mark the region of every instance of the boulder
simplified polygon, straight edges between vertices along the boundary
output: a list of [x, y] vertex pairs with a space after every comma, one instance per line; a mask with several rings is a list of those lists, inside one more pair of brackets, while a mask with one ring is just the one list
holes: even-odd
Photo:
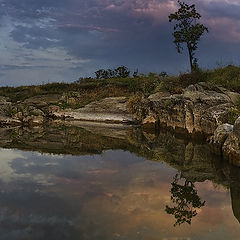
[[223, 93], [229, 97], [230, 101], [231, 101], [235, 104], [238, 104], [240, 100], [240, 94], [236, 92], [229, 91], [228, 89], [221, 87], [217, 87], [220, 92]]
[[240, 116], [236, 121], [233, 127], [233, 131], [230, 133], [225, 142], [222, 149], [223, 149], [223, 153], [225, 157], [229, 159], [229, 161], [235, 165], [240, 166]]
[[12, 104], [8, 98], [1, 96], [0, 97], [0, 126], [16, 126], [21, 124], [21, 123], [18, 119], [12, 118], [11, 114], [12, 110], [13, 109]]
[[233, 130], [233, 125], [229, 124], [226, 123], [221, 125], [215, 130], [214, 134], [210, 139], [210, 143], [214, 145], [214, 147], [220, 150], [225, 142], [227, 138]]
[[183, 96], [190, 99], [193, 103], [197, 102], [198, 103], [200, 102], [204, 104], [208, 104], [213, 105], [214, 103], [219, 104], [230, 102], [230, 99], [226, 94], [217, 92], [212, 90], [205, 90], [202, 85], [198, 84], [194, 84], [196, 85], [191, 85], [189, 86], [185, 89], [184, 90]]
[[240, 94], [235, 92], [227, 91], [225, 93], [230, 99], [234, 104], [239, 104], [240, 100]]
[[233, 132], [235, 135], [236, 136], [240, 139], [240, 117], [238, 117], [238, 118], [235, 122], [233, 128]]

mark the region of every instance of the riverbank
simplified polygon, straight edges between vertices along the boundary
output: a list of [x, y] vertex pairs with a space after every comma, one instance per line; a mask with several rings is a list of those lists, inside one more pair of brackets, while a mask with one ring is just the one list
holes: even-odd
[[[240, 98], [238, 82], [240, 67], [228, 66], [227, 67], [210, 71], [181, 74], [176, 77], [165, 75], [150, 74], [147, 76], [143, 75], [132, 78], [95, 79], [89, 78], [71, 84], [57, 83], [35, 86], [30, 86], [14, 88], [6, 87], [0, 89], [0, 124], [2, 128], [12, 126], [32, 127], [55, 123], [75, 125], [81, 121], [104, 124], [141, 125], [149, 131], [157, 131], [161, 128], [171, 128], [176, 132], [180, 132], [194, 138], [201, 136], [212, 145], [214, 149], [227, 158], [236, 165], [240, 165], [240, 152], [239, 147], [240, 139], [238, 118], [240, 114]], [[221, 77], [225, 77], [226, 81], [224, 83]]]

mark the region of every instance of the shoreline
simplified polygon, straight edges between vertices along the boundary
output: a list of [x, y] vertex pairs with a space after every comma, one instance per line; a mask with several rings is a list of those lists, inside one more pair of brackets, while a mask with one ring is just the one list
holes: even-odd
[[[0, 97], [0, 128], [15, 126], [34, 127], [49, 124], [56, 122], [71, 126], [80, 126], [81, 124], [93, 129], [94, 127], [124, 129], [134, 126], [140, 126], [147, 131], [153, 132], [157, 132], [161, 129], [168, 129], [175, 134], [186, 136], [193, 139], [203, 139], [211, 145], [220, 154], [229, 159], [230, 162], [237, 166], [240, 166], [240, 116], [233, 124], [229, 124], [232, 119], [231, 113], [235, 106], [235, 102], [240, 98], [240, 94], [228, 90], [221, 87], [213, 89], [206, 83], [201, 82], [190, 86], [182, 90], [182, 94], [172, 94], [164, 92], [158, 92], [147, 97], [136, 95], [125, 97], [109, 97], [94, 101], [80, 108], [64, 108], [61, 106], [62, 96], [47, 94], [49, 95], [31, 97], [23, 101], [13, 102], [8, 97]], [[72, 97], [71, 102], [78, 101]]]

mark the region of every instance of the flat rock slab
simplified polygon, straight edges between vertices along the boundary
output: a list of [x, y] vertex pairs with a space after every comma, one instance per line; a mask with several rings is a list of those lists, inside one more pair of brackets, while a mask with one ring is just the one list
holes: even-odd
[[28, 98], [24, 101], [25, 104], [34, 105], [41, 105], [39, 106], [44, 105], [42, 106], [49, 104], [54, 104], [58, 103], [61, 99], [62, 96], [59, 94], [50, 94], [46, 95], [40, 95]]
[[68, 118], [72, 120], [83, 121], [109, 122], [124, 123], [133, 123], [134, 121], [132, 115], [128, 113], [127, 108], [127, 98], [123, 97], [113, 97], [109, 98], [106, 98], [99, 101], [93, 102], [80, 109], [72, 109], [58, 110], [52, 113], [56, 116], [61, 117]]

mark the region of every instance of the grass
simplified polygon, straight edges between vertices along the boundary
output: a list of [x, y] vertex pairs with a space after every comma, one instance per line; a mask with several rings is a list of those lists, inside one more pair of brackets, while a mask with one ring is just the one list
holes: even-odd
[[75, 98], [75, 104], [70, 104], [66, 101], [60, 101], [59, 104], [63, 107], [67, 107], [69, 106], [74, 107], [79, 107], [84, 106], [90, 102], [99, 100], [108, 97], [116, 97], [125, 96], [127, 97], [138, 92], [142, 92], [145, 96], [151, 94], [159, 83], [159, 78], [156, 76], [149, 77], [144, 75], [137, 78], [121, 78], [103, 79], [99, 80], [95, 79], [89, 79], [80, 83], [55, 83], [40, 85], [33, 86], [9, 87], [0, 87], [0, 96], [8, 97], [14, 103], [18, 102], [22, 102], [27, 99], [32, 97], [39, 96], [49, 95], [53, 94], [57, 94], [61, 96], [67, 96], [67, 98]]
[[233, 125], [238, 117], [240, 116], [240, 98], [230, 110], [229, 109], [228, 115], [228, 119], [230, 120], [227, 122]]
[[224, 67], [213, 69], [215, 70], [207, 71], [206, 77], [206, 81], [212, 85], [219, 85], [224, 87], [228, 89], [233, 91], [240, 92], [240, 67], [231, 65], [229, 65]]
[[52, 84], [38, 85], [34, 86], [30, 86], [12, 87], [1, 87], [0, 90], [0, 95], [2, 96], [9, 97], [13, 102], [22, 101], [28, 98], [38, 95], [54, 94], [63, 93], [64, 91], [68, 91], [71, 85], [72, 84], [62, 83], [50, 83]]
[[0, 96], [4, 96], [10, 98], [12, 102], [21, 102], [28, 98], [36, 96], [41, 96], [51, 94], [57, 94], [61, 96], [66, 95], [74, 98], [74, 104], [63, 100], [57, 104], [63, 107], [74, 107], [76, 108], [84, 106], [90, 102], [99, 100], [108, 97], [113, 97], [124, 96], [129, 97], [139, 93], [143, 96], [148, 96], [156, 92], [170, 92], [171, 94], [182, 93], [184, 88], [192, 84], [200, 82], [207, 82], [211, 87], [221, 86], [233, 91], [240, 92], [240, 67], [231, 65], [210, 70], [201, 70], [191, 73], [182, 73], [177, 76], [173, 76], [150, 73], [147, 75], [141, 75], [137, 77], [120, 78], [100, 79], [88, 78], [80, 82], [70, 83], [51, 83], [42, 85], [14, 87], [0, 87]]

